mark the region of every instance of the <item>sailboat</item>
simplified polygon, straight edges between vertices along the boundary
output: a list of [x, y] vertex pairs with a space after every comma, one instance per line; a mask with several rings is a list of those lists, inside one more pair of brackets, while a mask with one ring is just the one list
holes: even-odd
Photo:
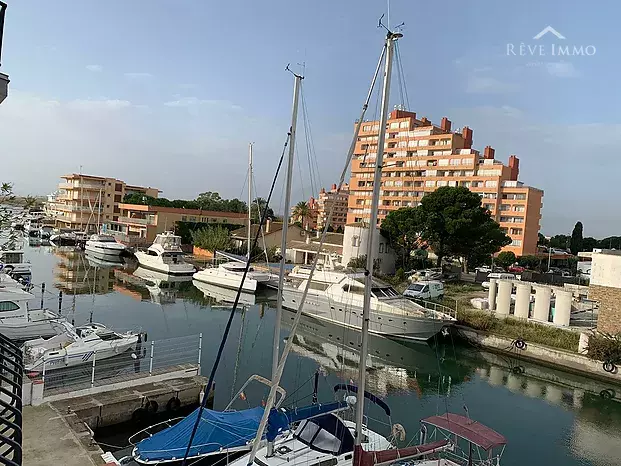
[[[249, 466], [255, 463], [264, 466], [293, 466], [312, 464], [336, 466], [364, 466], [387, 465], [398, 461], [412, 465], [425, 466], [498, 465], [506, 444], [504, 437], [491, 429], [464, 416], [451, 413], [430, 417], [422, 420], [420, 445], [398, 449], [387, 439], [364, 425], [364, 398], [372, 401], [390, 415], [390, 410], [385, 403], [365, 391], [373, 278], [369, 271], [373, 270], [374, 256], [373, 242], [377, 241], [375, 229], [371, 228], [367, 249], [367, 258], [361, 328], [362, 337], [360, 353], [358, 386], [342, 385], [335, 388], [359, 395], [355, 402], [356, 414], [356, 424], [343, 419], [334, 412], [300, 422], [296, 429], [279, 441], [275, 437], [272, 416], [264, 416], [258, 430], [254, 446], [250, 454], [234, 462], [231, 466]], [[374, 185], [371, 207], [370, 225], [376, 225], [377, 220], [387, 117], [392, 64], [395, 43], [403, 34], [392, 32], [388, 28], [385, 43], [371, 88], [371, 93], [385, 55], [384, 78]], [[294, 334], [298, 324], [308, 290], [308, 282], [291, 329]], [[263, 428], [267, 429], [267, 445], [263, 446], [258, 442], [262, 438]], [[355, 143], [363, 118], [359, 118], [354, 138]], [[431, 429], [431, 436], [439, 439], [428, 442], [427, 433]], [[275, 394], [271, 392], [266, 407], [270, 406]], [[279, 378], [275, 377], [272, 384], [278, 384]], [[285, 363], [281, 359], [280, 374]], [[363, 117], [369, 98], [363, 107]], [[290, 347], [289, 341], [283, 358]]]
[[[228, 459], [229, 455], [248, 451], [254, 446], [259, 425], [268, 414], [272, 420], [271, 429], [267, 437], [277, 439], [287, 435], [291, 423], [300, 421], [347, 408], [347, 403], [342, 401], [325, 404], [317, 404], [289, 411], [279, 408], [287, 393], [276, 383], [258, 375], [252, 375], [223, 411], [208, 410], [203, 405], [188, 416], [175, 424], [153, 434], [160, 426], [156, 425], [142, 431], [147, 436], [135, 445], [132, 452], [132, 459], [139, 464], [166, 464], [198, 460], [202, 458]], [[231, 411], [232, 404], [253, 380], [270, 387], [271, 403], [267, 410], [261, 406], [240, 411]], [[289, 152], [285, 199], [285, 213], [289, 213], [298, 101], [301, 76], [296, 75], [294, 89], [294, 98], [291, 129], [288, 136]], [[236, 296], [229, 320], [206, 390], [208, 393], [224, 346], [232, 318], [244, 290], [243, 284], [250, 268], [250, 254], [251, 248], [249, 244], [249, 252], [243, 273], [239, 282]], [[273, 380], [280, 369], [279, 355], [280, 325], [282, 310], [282, 294], [278, 299], [276, 324], [274, 329], [273, 368]], [[281, 258], [279, 279], [281, 284], [284, 280], [285, 258]], [[288, 228], [282, 228], [282, 243], [286, 245]], [[265, 220], [265, 211], [259, 225], [259, 229]], [[264, 442], [262, 434], [258, 442]], [[286, 217], [283, 222], [289, 223]]]
[[250, 268], [244, 278], [245, 260], [250, 260], [251, 248], [251, 231], [252, 179], [253, 147], [252, 142], [249, 146], [248, 196], [248, 226], [247, 249], [247, 259], [239, 258], [229, 254], [219, 254], [230, 261], [218, 265], [217, 267], [209, 267], [194, 274], [193, 279], [207, 284], [237, 290], [241, 285], [243, 293], [255, 293], [259, 284], [265, 284], [270, 281], [271, 277], [269, 273], [255, 270]]

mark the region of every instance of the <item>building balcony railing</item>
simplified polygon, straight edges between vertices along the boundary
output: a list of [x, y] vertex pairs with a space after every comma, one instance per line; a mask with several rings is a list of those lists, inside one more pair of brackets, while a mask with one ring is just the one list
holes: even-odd
[[148, 225], [156, 225], [156, 223], [155, 219], [134, 218], [130, 217], [119, 217], [116, 223], [127, 224]]
[[87, 183], [76, 183], [78, 184], [70, 183], [59, 183], [58, 188], [61, 189], [80, 190], [78, 189], [100, 190], [100, 189], [105, 190], [105, 184]]

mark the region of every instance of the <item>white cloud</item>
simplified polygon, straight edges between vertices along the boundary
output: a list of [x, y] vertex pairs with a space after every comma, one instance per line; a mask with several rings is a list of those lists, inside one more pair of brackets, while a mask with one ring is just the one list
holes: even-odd
[[67, 103], [67, 107], [82, 110], [116, 110], [129, 107], [133, 104], [127, 100], [109, 99], [77, 99], [79, 100], [74, 100]]
[[94, 64], [92, 65], [88, 65], [87, 64], [86, 69], [92, 72], [99, 72], [103, 71], [103, 66]]
[[547, 71], [550, 75], [558, 77], [565, 78], [575, 77], [579, 75], [579, 72], [571, 62], [547, 62], [546, 67]]
[[124, 73], [124, 76], [129, 79], [133, 80], [148, 79], [152, 78], [154, 76], [150, 73], [146, 72], [127, 72], [129, 73]]
[[196, 97], [192, 96], [193, 97], [181, 97], [176, 100], [165, 102], [164, 105], [170, 107], [178, 107], [187, 108], [200, 106], [204, 105], [230, 109], [231, 110], [241, 110], [242, 107], [233, 103], [229, 101], [224, 100], [204, 99], [200, 99]]
[[479, 70], [476, 70], [469, 75], [466, 84], [466, 92], [471, 93], [503, 93], [512, 92], [517, 90], [517, 85], [503, 81], [491, 76], [485, 76], [480, 74], [481, 70], [489, 71], [485, 68], [484, 68]]

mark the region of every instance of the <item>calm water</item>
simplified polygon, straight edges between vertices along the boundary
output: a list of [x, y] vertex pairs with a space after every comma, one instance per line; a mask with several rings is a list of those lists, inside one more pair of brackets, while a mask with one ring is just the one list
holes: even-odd
[[[417, 435], [420, 418], [449, 410], [462, 413], [465, 404], [471, 416], [505, 435], [509, 442], [503, 460], [503, 465], [621, 465], [621, 387], [613, 387], [584, 378], [506, 357], [502, 357], [466, 348], [454, 348], [449, 338], [440, 340], [435, 349], [425, 345], [406, 346], [384, 339], [372, 338], [370, 344], [369, 390], [385, 399], [393, 410], [392, 423], [400, 423], [406, 428], [408, 440]], [[64, 292], [63, 309], [79, 324], [92, 320], [118, 328], [143, 328], [153, 340], [203, 333], [203, 375], [208, 374], [228, 316], [226, 305], [216, 305], [190, 282], [171, 284], [171, 289], [163, 292], [154, 287], [149, 289], [122, 281], [115, 277], [115, 268], [90, 262], [82, 253], [42, 246], [27, 248], [27, 258], [33, 264], [33, 283], [47, 285], [46, 305], [56, 309], [58, 289]], [[311, 390], [310, 378], [319, 366], [323, 369], [320, 385], [320, 399], [332, 399], [331, 387], [337, 382], [356, 380], [359, 334], [305, 318], [295, 340], [294, 351], [289, 357], [282, 385], [290, 393], [286, 405], [308, 403]], [[248, 305], [237, 313], [216, 381], [215, 408], [224, 408], [231, 396], [252, 373], [270, 376], [271, 353], [275, 312], [267, 303]], [[238, 406], [258, 404], [265, 393], [259, 390], [248, 392], [246, 402], [238, 401]], [[283, 338], [287, 337], [292, 313], [286, 312], [283, 318]], [[116, 275], [126, 279], [135, 266], [121, 266]], [[372, 408], [369, 412], [371, 419], [388, 420]], [[389, 428], [371, 420], [375, 427], [385, 434], [389, 434]], [[75, 292], [75, 314], [71, 309]]]

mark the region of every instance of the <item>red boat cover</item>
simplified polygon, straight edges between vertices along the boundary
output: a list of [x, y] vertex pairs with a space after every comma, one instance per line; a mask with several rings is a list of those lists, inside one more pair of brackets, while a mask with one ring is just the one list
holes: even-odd
[[449, 443], [447, 439], [426, 444], [399, 449], [393, 449], [377, 451], [366, 451], [359, 445], [355, 446], [354, 451], [354, 466], [373, 466], [378, 463], [382, 463], [397, 460], [421, 453], [432, 453], [436, 450], [445, 446]]
[[439, 416], [433, 416], [422, 420], [421, 422], [429, 424], [453, 433], [486, 450], [495, 447], [507, 444], [506, 438], [494, 430], [467, 417], [452, 413], [447, 413]]

